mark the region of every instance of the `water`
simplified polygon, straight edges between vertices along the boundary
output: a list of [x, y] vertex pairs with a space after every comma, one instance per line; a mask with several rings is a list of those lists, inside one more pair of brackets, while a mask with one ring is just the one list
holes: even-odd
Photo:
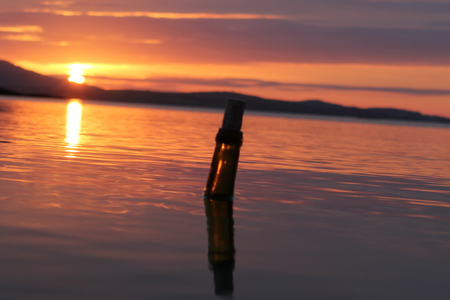
[[[208, 237], [204, 203], [201, 195], [206, 182], [217, 130], [221, 123], [223, 111], [100, 103], [84, 101], [78, 104], [60, 100], [13, 98], [0, 98], [0, 262], [0, 296], [8, 299], [216, 299], [214, 274], [208, 262]], [[243, 124], [244, 138], [236, 185], [233, 217], [234, 221], [235, 266], [233, 272], [233, 299], [448, 299], [450, 295], [450, 144], [450, 127], [438, 125], [285, 115], [272, 115], [247, 112]]]

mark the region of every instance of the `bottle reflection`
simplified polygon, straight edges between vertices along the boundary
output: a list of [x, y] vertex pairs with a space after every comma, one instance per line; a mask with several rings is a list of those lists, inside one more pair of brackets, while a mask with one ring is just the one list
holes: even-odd
[[233, 202], [231, 201], [215, 200], [205, 197], [204, 202], [208, 228], [208, 258], [210, 267], [214, 274], [215, 294], [219, 296], [231, 296], [233, 292], [233, 272], [235, 264], [234, 232], [233, 209]]
[[74, 99], [69, 102], [67, 106], [66, 125], [66, 137], [65, 142], [67, 143], [65, 151], [69, 153], [65, 157], [75, 157], [75, 153], [79, 151], [76, 150], [79, 142], [79, 138], [81, 126], [82, 118], [82, 105], [79, 100]]

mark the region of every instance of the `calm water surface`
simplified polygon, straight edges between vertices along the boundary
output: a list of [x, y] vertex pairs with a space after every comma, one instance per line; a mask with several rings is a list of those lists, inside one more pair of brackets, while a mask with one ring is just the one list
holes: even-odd
[[[208, 263], [208, 237], [204, 203], [202, 197], [214, 145], [214, 137], [221, 122], [223, 111], [190, 110], [179, 108], [121, 105], [90, 102], [38, 100], [0, 97], [0, 299], [214, 299], [221, 278]], [[233, 274], [233, 299], [450, 299], [450, 126], [393, 122], [377, 122], [282, 115], [267, 115], [248, 112], [244, 118], [244, 139], [236, 185], [233, 217], [234, 221], [235, 266]]]

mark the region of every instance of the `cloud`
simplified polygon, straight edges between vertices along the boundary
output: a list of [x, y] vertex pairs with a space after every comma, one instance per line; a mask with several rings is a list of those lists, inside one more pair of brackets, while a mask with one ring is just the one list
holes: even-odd
[[[99, 63], [107, 63], [120, 61], [124, 63], [206, 63], [237, 64], [259, 62], [326, 63], [421, 65], [450, 65], [450, 29], [373, 28], [339, 27], [334, 28], [301, 24], [291, 20], [269, 19], [182, 19], [124, 17], [120, 18], [83, 16], [67, 16], [39, 13], [34, 14], [18, 13], [14, 15], [0, 15], [0, 26], [9, 26], [4, 20], [8, 20], [9, 24], [27, 22], [43, 29], [42, 37], [46, 42], [56, 44], [63, 41], [71, 51], [57, 54], [61, 57], [67, 56], [67, 60], [95, 61]], [[43, 52], [45, 50], [35, 48], [22, 51]]]
[[44, 1], [40, 4], [47, 6], [69, 6], [74, 4], [74, 1]]
[[433, 28], [450, 29], [450, 21], [443, 21], [441, 22], [431, 22], [427, 23], [427, 27]]
[[436, 1], [422, 0], [406, 1], [398, 0], [394, 1], [358, 0], [318, 0], [314, 1], [306, 0], [256, 0], [234, 1], [188, 0], [183, 1], [177, 0], [154, 0], [150, 1], [132, 0], [122, 1], [108, 1], [108, 3], [101, 1], [78, 1], [71, 6], [79, 12], [103, 13], [120, 15], [124, 12], [129, 15], [135, 12], [161, 12], [169, 18], [172, 13], [176, 18], [185, 17], [194, 16], [201, 12], [210, 17], [232, 15], [265, 16], [274, 16], [286, 19], [296, 19], [313, 25], [330, 26], [387, 27], [418, 28], [429, 22], [449, 20], [450, 14], [450, 3], [446, 1]]
[[450, 18], [450, 2], [446, 0], [341, 0], [253, 0], [238, 1], [234, 0], [213, 1], [209, 0], [154, 0], [150, 1], [136, 0], [79, 0], [75, 1], [55, 0], [44, 0], [40, 2], [29, 0], [19, 0], [9, 1], [3, 0], [0, 11], [16, 11], [26, 9], [45, 12], [41, 9], [59, 9], [58, 13], [62, 13], [66, 15], [81, 15], [87, 12], [95, 12], [113, 14], [123, 12], [130, 14], [137, 12], [152, 12], [185, 15], [204, 13], [208, 15], [275, 15], [284, 18], [300, 20], [312, 25], [329, 26], [385, 27], [419, 28], [430, 22], [444, 22]]
[[56, 46], [61, 47], [66, 47], [74, 44], [71, 43], [66, 41], [58, 41], [56, 42], [47, 42], [48, 45]]
[[125, 35], [121, 35], [114, 34], [112, 35], [92, 35], [86, 36], [87, 39], [95, 41], [107, 41], [125, 43], [145, 44], [150, 45], [158, 45], [163, 43], [164, 42], [160, 39], [131, 39], [129, 38]]
[[11, 34], [7, 35], [0, 35], [0, 40], [18, 41], [33, 42], [42, 41], [42, 38], [39, 37], [34, 35], [26, 34]]
[[164, 43], [160, 40], [154, 39], [144, 39], [140, 40], [131, 40], [131, 42], [143, 44], [151, 44], [153, 45], [160, 44]]
[[146, 17], [160, 19], [223, 19], [228, 20], [226, 19], [234, 20], [232, 19], [240, 20], [263, 19], [285, 19], [286, 17], [275, 15], [249, 14], [241, 14], [237, 13], [231, 14], [205, 13], [172, 13], [150, 12], [106, 12], [90, 11], [85, 14], [91, 16], [100, 16], [123, 17]]
[[22, 26], [0, 26], [0, 32], [12, 32], [16, 33], [33, 32], [43, 32], [43, 30], [41, 26], [35, 26], [26, 25]]
[[88, 6], [92, 10], [102, 11], [107, 7], [115, 7], [116, 9], [134, 11], [154, 11], [186, 13], [199, 12], [201, 11], [211, 13], [250, 13], [267, 14], [294, 15], [300, 12], [304, 12], [310, 14], [328, 14], [336, 11], [343, 12], [351, 12], [358, 11], [362, 13], [375, 12], [390, 12], [411, 13], [423, 12], [428, 14], [450, 12], [450, 3], [445, 0], [354, 0], [318, 0], [314, 1], [306, 0], [247, 0], [243, 1], [233, 0], [220, 1], [202, 0], [154, 0], [150, 1], [134, 0], [114, 0], [106, 1], [78, 0], [76, 1], [43, 1], [48, 5], [54, 5], [61, 4], [87, 8]]
[[23, 11], [27, 13], [45, 13], [58, 15], [67, 16], [80, 16], [84, 15], [84, 13], [80, 11], [61, 10], [51, 9], [24, 9]]
[[219, 14], [221, 13], [188, 13], [158, 12], [136, 11], [85, 11], [87, 12], [79, 11], [62, 10], [48, 9], [25, 9], [24, 12], [33, 13], [46, 13], [67, 16], [77, 16], [106, 17], [118, 17], [122, 18], [129, 17], [145, 17], [159, 19], [213, 19], [236, 20], [268, 19], [286, 19], [288, 18], [279, 15], [263, 14], [253, 14], [231, 13]]
[[205, 87], [238, 88], [244, 88], [255, 87], [264, 88], [297, 89], [317, 89], [324, 90], [347, 91], [381, 92], [408, 95], [433, 96], [450, 96], [450, 89], [421, 89], [397, 87], [380, 87], [358, 86], [338, 85], [316, 84], [298, 83], [271, 81], [267, 81], [255, 79], [225, 78], [219, 79], [186, 78], [174, 77], [158, 77], [142, 79], [116, 78], [101, 76], [85, 76], [88, 78], [109, 80], [112, 81], [116, 80], [119, 81], [137, 82], [150, 84], [195, 85]]

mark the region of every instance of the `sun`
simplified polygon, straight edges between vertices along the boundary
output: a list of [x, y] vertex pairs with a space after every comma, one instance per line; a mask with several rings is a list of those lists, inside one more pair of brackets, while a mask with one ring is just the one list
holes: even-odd
[[69, 69], [68, 75], [71, 75], [68, 77], [68, 81], [76, 83], [81, 84], [85, 82], [84, 71], [85, 68], [87, 68], [87, 66], [82, 64], [76, 63], [68, 66], [70, 70]]

